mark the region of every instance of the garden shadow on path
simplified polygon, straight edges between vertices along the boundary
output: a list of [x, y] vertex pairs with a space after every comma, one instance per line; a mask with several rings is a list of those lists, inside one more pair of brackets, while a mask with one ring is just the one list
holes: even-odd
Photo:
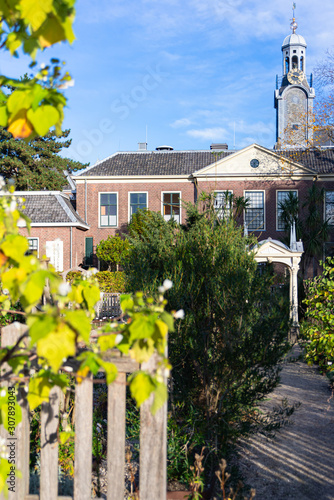
[[282, 404], [282, 400], [287, 399], [289, 405], [296, 403], [302, 404], [295, 411], [290, 419], [290, 424], [282, 428], [276, 435], [274, 439], [269, 439], [262, 435], [255, 435], [240, 441], [238, 447], [240, 471], [244, 477], [244, 482], [256, 490], [256, 500], [281, 500], [286, 499], [303, 500], [334, 500], [334, 397], [326, 377], [320, 375], [316, 368], [299, 361], [289, 362], [289, 359], [298, 357], [300, 353], [300, 347], [296, 344], [283, 366], [280, 383], [271, 395], [269, 400], [261, 406], [264, 410]]

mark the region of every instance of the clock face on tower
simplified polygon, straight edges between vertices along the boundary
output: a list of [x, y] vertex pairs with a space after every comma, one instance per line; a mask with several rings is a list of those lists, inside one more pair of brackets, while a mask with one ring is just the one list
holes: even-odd
[[288, 73], [287, 78], [290, 84], [297, 84], [302, 82], [304, 78], [304, 72], [298, 69], [293, 69]]

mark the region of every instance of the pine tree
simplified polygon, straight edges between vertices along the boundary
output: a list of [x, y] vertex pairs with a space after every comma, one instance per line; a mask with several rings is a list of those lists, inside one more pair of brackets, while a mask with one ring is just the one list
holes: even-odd
[[36, 137], [28, 142], [21, 139], [14, 139], [12, 134], [0, 126], [0, 174], [7, 180], [14, 179], [16, 190], [61, 190], [67, 182], [64, 172], [66, 170], [70, 173], [81, 169], [87, 166], [79, 162], [64, 158], [59, 155], [63, 148], [68, 148], [71, 143], [71, 139], [67, 139], [71, 130], [64, 130], [58, 138], [54, 132], [50, 132], [46, 135], [42, 137]]

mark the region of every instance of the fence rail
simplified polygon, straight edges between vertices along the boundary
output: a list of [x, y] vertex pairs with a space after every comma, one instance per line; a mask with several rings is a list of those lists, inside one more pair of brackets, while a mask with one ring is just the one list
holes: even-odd
[[[93, 381], [91, 377], [83, 380], [75, 389], [75, 416], [74, 489], [73, 497], [58, 495], [58, 441], [57, 434], [59, 422], [59, 409], [63, 401], [63, 393], [56, 387], [51, 390], [49, 403], [43, 403], [41, 411], [41, 433], [40, 488], [39, 495], [29, 494], [29, 445], [30, 435], [29, 410], [23, 398], [19, 399], [22, 404], [22, 422], [17, 426], [14, 437], [9, 435], [1, 425], [1, 436], [16, 442], [16, 461], [17, 467], [23, 475], [15, 478], [15, 492], [9, 492], [9, 500], [90, 500], [92, 487], [92, 440], [93, 418]], [[167, 408], [166, 404], [153, 416], [150, 411], [152, 401], [148, 400], [141, 406], [140, 415], [141, 424], [140, 433], [139, 488], [141, 500], [166, 500], [167, 481], [166, 474], [166, 464], [167, 454], [166, 450]], [[107, 481], [108, 487], [107, 500], [123, 500], [125, 483], [124, 477], [125, 451], [126, 374], [136, 370], [140, 367], [135, 361], [127, 357], [116, 357], [114, 360], [119, 372], [117, 380], [108, 386], [107, 455]], [[24, 325], [15, 323], [1, 329], [1, 347], [13, 345], [26, 329]], [[143, 369], [152, 370], [156, 359], [152, 358], [148, 363], [141, 365]], [[5, 500], [3, 493], [0, 499]]]

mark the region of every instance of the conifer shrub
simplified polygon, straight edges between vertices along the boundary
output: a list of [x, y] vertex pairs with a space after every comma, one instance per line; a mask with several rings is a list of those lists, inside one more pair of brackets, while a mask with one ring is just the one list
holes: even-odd
[[188, 429], [188, 444], [190, 448], [195, 428], [197, 442], [200, 436], [208, 451], [211, 479], [219, 457], [224, 456], [227, 445], [239, 436], [255, 429], [262, 419], [255, 406], [275, 387], [279, 379], [279, 362], [288, 350], [289, 300], [282, 293], [272, 293], [273, 272], [259, 274], [251, 248], [257, 243], [254, 237], [244, 237], [242, 228], [237, 226], [233, 217], [218, 217], [212, 205], [187, 206], [187, 222], [183, 227], [172, 221], [166, 222], [160, 214], [145, 218], [145, 214], [141, 215], [140, 233], [131, 232], [129, 254], [124, 266], [129, 290], [142, 290], [151, 295], [166, 278], [174, 283], [166, 293], [169, 311], [184, 309], [184, 319], [176, 321], [175, 330], [169, 336], [169, 353], [173, 368], [170, 386], [170, 416], [181, 426]]

